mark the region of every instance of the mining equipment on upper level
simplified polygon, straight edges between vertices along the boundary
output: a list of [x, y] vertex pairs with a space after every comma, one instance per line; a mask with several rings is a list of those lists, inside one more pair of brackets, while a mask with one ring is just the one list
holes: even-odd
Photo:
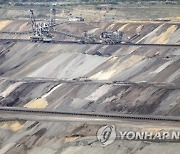
[[141, 35], [139, 34], [134, 34], [133, 36], [129, 37], [127, 37], [124, 31], [103, 31], [100, 33], [95, 35], [93, 34], [89, 34], [87, 31], [83, 33], [85, 34], [80, 35], [76, 34], [73, 34], [69, 32], [60, 31], [55, 29], [56, 26], [70, 21], [68, 19], [66, 22], [56, 23], [56, 9], [53, 7], [54, 8], [50, 9], [50, 16], [48, 20], [46, 21], [37, 21], [35, 17], [34, 12], [33, 10], [30, 10], [30, 18], [32, 29], [32, 31], [20, 32], [0, 32], [1, 33], [13, 34], [17, 35], [19, 34], [24, 35], [22, 34], [28, 35], [26, 34], [31, 34], [32, 36], [30, 37], [31, 41], [36, 42], [41, 42], [48, 43], [55, 42], [54, 37], [54, 35], [61, 35], [73, 38], [79, 43], [82, 44], [101, 44], [108, 45], [125, 44], [129, 44], [135, 39]]
[[51, 42], [52, 40], [52, 36], [54, 36], [50, 33], [55, 30], [54, 28], [57, 24], [55, 22], [55, 16], [56, 12], [55, 8], [51, 9], [50, 10], [50, 18], [48, 22], [37, 22], [35, 18], [33, 10], [30, 10], [30, 18], [33, 32], [33, 36], [30, 37], [32, 41], [36, 42], [40, 41], [47, 42]]
[[118, 44], [122, 42], [124, 32], [120, 31], [105, 31], [103, 32], [102, 32], [100, 36], [101, 42], [103, 44], [110, 44], [108, 45]]

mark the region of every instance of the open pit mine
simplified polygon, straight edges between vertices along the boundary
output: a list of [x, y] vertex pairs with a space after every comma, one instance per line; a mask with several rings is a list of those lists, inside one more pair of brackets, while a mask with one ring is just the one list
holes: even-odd
[[[47, 18], [43, 19], [38, 19], [36, 12], [32, 9], [26, 10], [29, 15], [28, 19], [0, 19], [0, 154], [102, 154], [107, 154], [111, 153], [116, 154], [179, 154], [180, 130], [180, 22], [176, 21], [133, 21], [129, 20], [123, 21], [118, 20], [111, 21], [103, 20], [94, 22], [78, 17], [74, 21], [70, 20], [63, 20], [56, 18], [59, 9], [51, 8]], [[151, 140], [142, 136], [138, 138], [127, 135], [125, 139], [122, 139], [122, 132], [149, 132], [152, 136]], [[173, 138], [167, 138], [167, 133], [172, 133], [176, 133]], [[156, 136], [158, 134], [166, 132], [166, 136]], [[116, 138], [114, 138], [112, 132]]]

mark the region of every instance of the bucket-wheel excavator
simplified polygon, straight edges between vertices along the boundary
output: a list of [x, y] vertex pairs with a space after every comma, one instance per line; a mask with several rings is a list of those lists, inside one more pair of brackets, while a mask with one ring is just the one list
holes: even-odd
[[67, 22], [69, 23], [69, 21], [68, 20], [61, 23], [56, 23], [56, 18], [55, 20], [56, 14], [56, 9], [53, 7], [54, 8], [50, 9], [50, 16], [48, 20], [49, 21], [37, 21], [35, 17], [34, 12], [31, 8], [30, 13], [30, 18], [32, 29], [32, 31], [18, 32], [0, 32], [0, 33], [17, 34], [21, 35], [26, 34], [24, 35], [31, 34], [33, 35], [30, 37], [31, 41], [36, 42], [43, 42], [50, 43], [55, 41], [53, 38], [54, 34], [59, 35], [67, 36], [68, 37], [75, 38], [76, 41], [81, 44], [95, 44], [95, 43], [107, 45], [112, 45], [124, 43], [124, 44], [128, 44], [130, 43], [140, 35], [138, 35], [136, 34], [131, 37], [127, 37], [123, 31], [102, 31], [100, 34], [96, 35], [87, 33], [89, 32], [84, 32], [84, 34], [82, 35], [78, 35], [67, 32], [61, 31], [55, 29], [56, 26]]

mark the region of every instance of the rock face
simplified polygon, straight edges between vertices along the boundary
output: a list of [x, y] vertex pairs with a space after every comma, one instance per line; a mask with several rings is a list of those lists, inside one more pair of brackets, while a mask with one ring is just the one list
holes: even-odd
[[[179, 116], [180, 92], [180, 47], [154, 46], [134, 46], [75, 44], [52, 44], [25, 42], [14, 43], [1, 41], [0, 44], [0, 106], [34, 108], [42, 108], [55, 109], [61, 111], [92, 112], [99, 113], [117, 113], [159, 115]], [[0, 123], [0, 153], [15, 154], [48, 153], [46, 154], [57, 153], [111, 153], [149, 153], [154, 149], [155, 153], [160, 153], [161, 150], [169, 150], [171, 154], [178, 151], [179, 145], [175, 143], [171, 144], [165, 143], [155, 143], [140, 141], [118, 141], [107, 147], [101, 147], [97, 141], [95, 136], [98, 129], [103, 125], [97, 124], [71, 123], [65, 122], [12, 121]], [[75, 34], [81, 34], [86, 30], [90, 33], [94, 33], [98, 35], [102, 30], [124, 30], [127, 36], [133, 36], [136, 32], [141, 35], [133, 40], [134, 43], [175, 44], [180, 44], [180, 25], [169, 23], [106, 23], [90, 23], [66, 24], [56, 28]], [[0, 30], [7, 31], [26, 31], [30, 29], [30, 23], [23, 21], [0, 21]], [[0, 38], [30, 38], [24, 34], [20, 36], [0, 34]], [[67, 40], [72, 39], [56, 35], [56, 38]]]

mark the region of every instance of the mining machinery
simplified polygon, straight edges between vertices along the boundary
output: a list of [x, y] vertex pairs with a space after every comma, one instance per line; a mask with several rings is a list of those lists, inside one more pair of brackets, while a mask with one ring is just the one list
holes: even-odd
[[[56, 12], [55, 8], [51, 9], [50, 10], [50, 17], [49, 22], [45, 23], [44, 22], [40, 23], [38, 23], [36, 22], [33, 10], [30, 10], [31, 15], [30, 16], [32, 27], [33, 33], [33, 37], [32, 35], [31, 40], [36, 42], [39, 41], [47, 42], [51, 42], [53, 41], [52, 39], [53, 33], [56, 34], [64, 35], [65, 36], [74, 38], [81, 44], [87, 44], [100, 43], [110, 45], [118, 44], [122, 43], [122, 42], [125, 37], [125, 35], [123, 31], [106, 31], [102, 32], [99, 36], [91, 34], [89, 34], [86, 32], [84, 32], [84, 35], [79, 36], [77, 35], [64, 32], [55, 30], [55, 26], [57, 25], [55, 22], [55, 16]], [[125, 38], [127, 39], [123, 42], [130, 42], [129, 39]]]
[[89, 44], [97, 43], [107, 45], [112, 45], [124, 43], [129, 44], [132, 42], [130, 40], [132, 37], [131, 38], [127, 37], [123, 31], [104, 31], [102, 32], [98, 35], [89, 34], [86, 32], [84, 32], [84, 35], [80, 38], [79, 43], [86, 44], [91, 43]]
[[105, 31], [103, 32], [102, 32], [100, 36], [101, 42], [103, 44], [110, 44], [110, 45], [114, 44], [118, 44], [122, 42], [123, 34], [124, 34], [121, 30], [120, 32], [116, 31]]
[[54, 27], [58, 24], [55, 23], [55, 12], [56, 12], [54, 8], [50, 10], [50, 20], [47, 22], [42, 22], [40, 23], [36, 21], [33, 10], [30, 10], [30, 18], [33, 32], [33, 36], [30, 37], [32, 41], [37, 42], [37, 41], [50, 42], [52, 41], [52, 36], [51, 32], [54, 31]]
[[134, 37], [127, 37], [125, 33], [122, 31], [105, 31], [101, 33], [100, 36], [100, 41], [102, 44], [111, 45], [120, 44], [122, 43], [131, 44], [131, 39], [132, 41], [135, 37], [135, 35], [132, 36]]
[[56, 22], [55, 18], [56, 14], [56, 10], [57, 9], [53, 8], [51, 9], [50, 10], [50, 27], [54, 29], [54, 26], [56, 26]]
[[1, 33], [13, 34], [18, 35], [24, 35], [31, 34], [32, 36], [30, 37], [31, 41], [36, 42], [43, 42], [47, 43], [54, 42], [56, 41], [53, 39], [54, 34], [59, 35], [61, 35], [73, 38], [79, 43], [82, 44], [100, 44], [109, 45], [122, 44], [122, 43], [126, 44], [130, 43], [135, 39], [141, 35], [139, 34], [135, 34], [131, 37], [127, 37], [125, 33], [122, 31], [102, 31], [99, 35], [89, 34], [88, 32], [84, 32], [84, 34], [82, 35], [70, 34], [72, 33], [56, 30], [55, 28], [56, 26], [67, 22], [69, 23], [69, 21], [68, 20], [61, 23], [56, 23], [55, 17], [56, 15], [56, 10], [57, 9], [54, 8], [50, 9], [50, 15], [49, 19], [45, 22], [46, 21], [40, 21], [42, 22], [37, 21], [35, 17], [34, 12], [33, 10], [30, 10], [30, 18], [32, 29], [32, 31], [18, 32], [0, 32]]

